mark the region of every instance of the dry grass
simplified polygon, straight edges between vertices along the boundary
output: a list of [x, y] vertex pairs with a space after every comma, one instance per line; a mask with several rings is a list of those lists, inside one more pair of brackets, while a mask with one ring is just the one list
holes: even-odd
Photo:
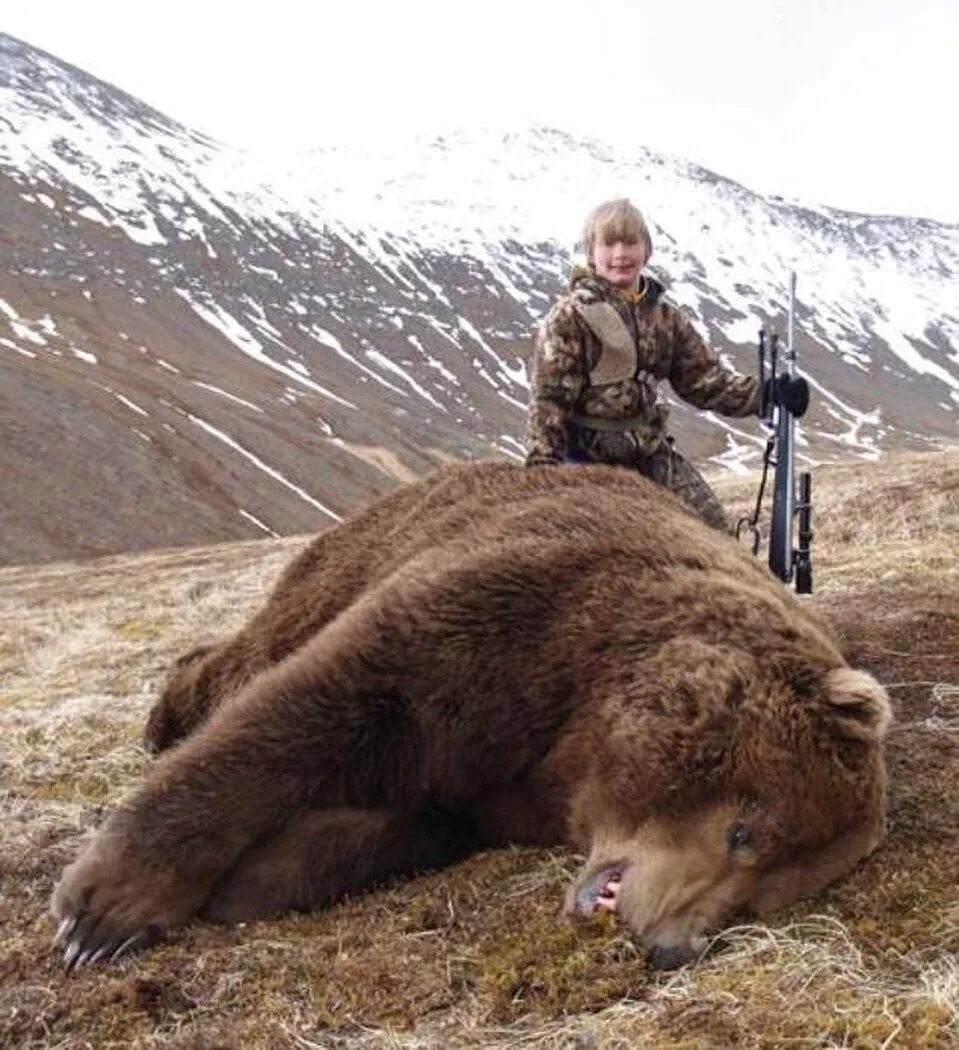
[[[896, 576], [952, 575], [956, 574], [956, 525], [959, 520], [959, 449], [941, 452], [903, 455], [874, 463], [838, 465], [813, 470], [814, 545], [817, 595], [840, 593], [858, 589], [864, 581]], [[714, 484], [734, 519], [751, 512], [759, 475], [746, 478], [725, 476]], [[763, 520], [768, 525], [768, 506]]]
[[[0, 900], [0, 1045], [39, 1047], [485, 1048], [766, 1047], [943, 1047], [959, 1045], [959, 905], [957, 901], [959, 785], [959, 453], [947, 453], [817, 470], [816, 595], [810, 600], [830, 617], [854, 661], [878, 674], [890, 689], [899, 718], [890, 739], [890, 830], [883, 849], [816, 901], [790, 910], [768, 926], [743, 926], [726, 932], [701, 962], [671, 975], [651, 974], [632, 940], [609, 920], [576, 930], [556, 921], [559, 900], [577, 859], [559, 851], [516, 849], [482, 854], [450, 870], [410, 880], [317, 914], [228, 930], [196, 922], [171, 943], [137, 959], [64, 977], [47, 946], [52, 931], [44, 910], [53, 883], [83, 832], [138, 781], [151, 760], [138, 748], [141, 728], [162, 669], [202, 634], [227, 632], [245, 617], [302, 540], [268, 541], [0, 572]], [[728, 503], [745, 509], [755, 480], [722, 484]]]

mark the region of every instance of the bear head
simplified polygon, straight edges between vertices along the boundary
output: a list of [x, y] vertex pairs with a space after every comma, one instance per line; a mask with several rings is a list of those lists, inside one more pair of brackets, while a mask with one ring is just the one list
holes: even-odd
[[762, 915], [814, 894], [851, 869], [877, 846], [883, 833], [885, 773], [881, 747], [892, 716], [885, 690], [869, 674], [846, 667], [815, 667], [806, 654], [781, 652], [766, 660], [741, 648], [678, 637], [616, 681], [601, 683], [606, 692], [604, 715], [592, 728], [594, 764], [575, 800], [572, 815], [574, 837], [589, 847], [589, 860], [567, 894], [566, 912], [586, 916], [602, 906], [614, 911], [649, 946], [652, 965], [667, 969], [683, 963], [704, 949], [708, 936], [736, 913], [747, 911]]

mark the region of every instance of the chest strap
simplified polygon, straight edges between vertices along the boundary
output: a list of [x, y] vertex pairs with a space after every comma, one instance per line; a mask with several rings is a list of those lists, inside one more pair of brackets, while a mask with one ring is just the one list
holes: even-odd
[[616, 309], [607, 302], [580, 303], [574, 300], [574, 308], [600, 344], [601, 350], [599, 358], [588, 374], [592, 385], [602, 385], [635, 379], [638, 366], [637, 348], [632, 334]]

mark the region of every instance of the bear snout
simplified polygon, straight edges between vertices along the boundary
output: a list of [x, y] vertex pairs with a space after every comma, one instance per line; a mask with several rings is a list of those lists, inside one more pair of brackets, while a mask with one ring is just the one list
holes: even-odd
[[649, 950], [647, 958], [651, 969], [662, 971], [676, 970], [682, 966], [699, 958], [707, 942], [704, 938], [695, 938], [685, 944], [669, 946], [653, 945]]
[[[615, 914], [648, 949], [648, 961], [651, 968], [657, 970], [674, 970], [699, 957], [708, 942], [701, 929], [678, 916], [660, 915], [658, 922], [654, 916], [666, 902], [661, 901], [647, 913], [647, 909], [637, 906], [642, 899], [649, 905], [650, 888], [634, 885], [643, 873], [625, 859], [589, 864], [584, 872], [569, 888], [564, 913], [573, 919], [587, 919], [604, 912]], [[630, 884], [621, 897], [625, 879]]]
[[590, 917], [600, 910], [615, 912], [619, 886], [628, 865], [625, 859], [594, 865], [587, 869], [586, 873], [574, 882], [567, 894], [565, 913], [572, 917]]

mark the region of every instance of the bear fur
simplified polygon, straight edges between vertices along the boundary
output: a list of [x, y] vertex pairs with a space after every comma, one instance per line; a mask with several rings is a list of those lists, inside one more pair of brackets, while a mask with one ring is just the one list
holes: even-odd
[[511, 843], [568, 844], [589, 854], [565, 902], [571, 915], [613, 907], [663, 966], [683, 962], [731, 915], [745, 909], [763, 913], [820, 890], [876, 847], [883, 830], [885, 779], [882, 746], [891, 715], [886, 694], [873, 677], [848, 667], [827, 628], [733, 540], [704, 525], [663, 489], [627, 470], [598, 466], [526, 468], [488, 463], [450, 467], [390, 494], [317, 539], [289, 565], [262, 609], [234, 637], [199, 648], [180, 660], [148, 721], [147, 746], [164, 752], [138, 792], [114, 812], [63, 876], [51, 901], [68, 967], [147, 945], [198, 913], [229, 923], [317, 907], [397, 875], [451, 863], [477, 849]]

